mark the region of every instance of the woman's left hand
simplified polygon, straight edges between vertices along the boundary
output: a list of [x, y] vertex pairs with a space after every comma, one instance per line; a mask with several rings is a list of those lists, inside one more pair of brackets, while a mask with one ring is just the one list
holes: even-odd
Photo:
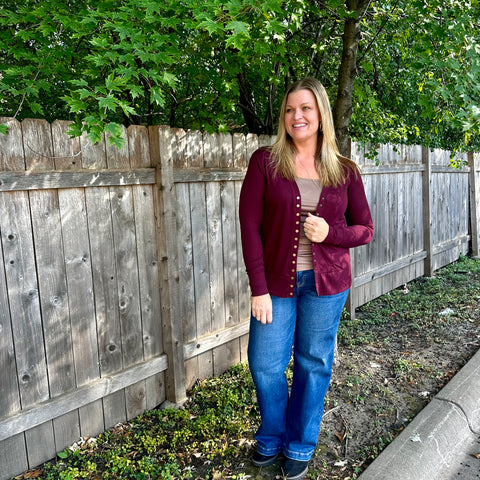
[[329, 226], [323, 217], [318, 217], [308, 213], [308, 217], [306, 219], [304, 224], [304, 228], [305, 234], [308, 240], [312, 242], [319, 243], [323, 242], [327, 236], [329, 232]]

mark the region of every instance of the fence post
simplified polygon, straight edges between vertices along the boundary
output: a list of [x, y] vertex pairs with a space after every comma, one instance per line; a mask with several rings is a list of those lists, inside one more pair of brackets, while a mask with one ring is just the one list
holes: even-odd
[[350, 253], [351, 270], [352, 280], [352, 284], [347, 298], [345, 307], [350, 315], [351, 320], [354, 320], [356, 316], [355, 313], [356, 306], [355, 283], [355, 249], [351, 248], [349, 253]]
[[424, 263], [424, 275], [429, 276], [433, 276], [433, 249], [432, 226], [432, 196], [431, 185], [432, 173], [431, 158], [429, 150], [427, 147], [422, 147], [422, 163], [425, 168], [423, 176], [423, 223], [424, 245], [424, 249], [426, 252], [426, 257]]
[[479, 183], [480, 170], [479, 155], [472, 152], [468, 153], [468, 161], [470, 168], [470, 216], [471, 238], [472, 255], [475, 257], [480, 257], [480, 231], [479, 227], [480, 221], [480, 181]]
[[178, 258], [176, 231], [176, 206], [175, 189], [173, 177], [173, 145], [175, 141], [175, 137], [170, 128], [161, 126], [149, 126], [150, 148], [153, 162], [156, 167], [156, 186], [155, 190], [156, 202], [157, 239], [159, 252], [160, 286], [160, 295], [162, 307], [162, 325], [164, 349], [168, 359], [168, 368], [166, 372], [166, 397], [168, 401], [179, 404], [184, 402], [186, 398], [185, 363], [184, 359], [183, 330], [182, 322], [179, 313], [179, 281]]

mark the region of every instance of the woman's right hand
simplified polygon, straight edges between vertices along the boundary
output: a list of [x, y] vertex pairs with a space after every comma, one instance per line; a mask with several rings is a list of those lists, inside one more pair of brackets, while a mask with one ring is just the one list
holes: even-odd
[[253, 317], [255, 318], [263, 324], [272, 323], [272, 302], [270, 294], [265, 294], [258, 296], [251, 296], [251, 308]]

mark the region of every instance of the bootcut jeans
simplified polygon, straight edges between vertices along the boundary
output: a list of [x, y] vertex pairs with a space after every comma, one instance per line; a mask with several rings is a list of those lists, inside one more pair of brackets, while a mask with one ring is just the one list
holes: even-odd
[[[294, 297], [284, 298], [272, 296], [273, 320], [271, 324], [262, 324], [251, 316], [248, 350], [249, 366], [256, 389], [257, 397], [261, 418], [261, 424], [255, 436], [259, 453], [265, 455], [274, 455], [282, 451], [287, 458], [304, 461], [309, 460], [316, 447], [324, 405], [324, 398], [330, 383], [334, 352], [335, 340], [342, 311], [348, 294], [348, 290], [335, 295], [317, 296], [313, 270], [297, 272]], [[292, 355], [293, 347], [294, 368], [290, 396], [285, 372]]]

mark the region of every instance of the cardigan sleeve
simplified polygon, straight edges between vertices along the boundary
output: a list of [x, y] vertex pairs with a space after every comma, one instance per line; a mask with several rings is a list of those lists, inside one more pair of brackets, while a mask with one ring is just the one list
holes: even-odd
[[340, 224], [336, 224], [330, 227], [329, 232], [323, 243], [330, 244], [347, 248], [352, 248], [369, 243], [373, 237], [374, 229], [373, 223], [362, 180], [360, 174], [357, 175], [351, 174], [346, 186], [347, 190], [347, 208], [345, 214], [346, 223]]
[[262, 150], [257, 150], [252, 156], [250, 160], [240, 193], [239, 210], [239, 214], [243, 255], [251, 290], [253, 296], [258, 296], [268, 293], [263, 254], [263, 244], [261, 232], [264, 214], [264, 199], [266, 184], [265, 159], [265, 153], [262, 154]]

